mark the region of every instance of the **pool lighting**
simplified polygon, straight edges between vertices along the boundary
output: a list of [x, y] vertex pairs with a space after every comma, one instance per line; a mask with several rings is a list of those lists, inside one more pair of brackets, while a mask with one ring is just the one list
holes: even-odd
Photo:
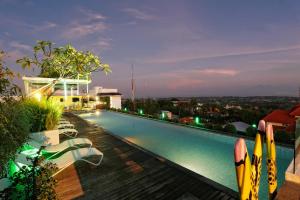
[[41, 101], [41, 97], [42, 97], [41, 93], [37, 93], [33, 96], [40, 102]]
[[95, 115], [99, 116], [100, 115], [100, 111], [97, 110], [95, 113]]
[[128, 110], [125, 106], [124, 111], [126, 111], [127, 113]]
[[166, 118], [165, 117], [165, 113], [163, 111], [162, 113], [162, 119]]
[[253, 129], [254, 128], [257, 128], [256, 124], [252, 124]]
[[195, 117], [195, 122], [196, 124], [200, 124], [200, 118], [199, 117]]
[[140, 116], [141, 115], [143, 115], [143, 110], [141, 108], [139, 111]]

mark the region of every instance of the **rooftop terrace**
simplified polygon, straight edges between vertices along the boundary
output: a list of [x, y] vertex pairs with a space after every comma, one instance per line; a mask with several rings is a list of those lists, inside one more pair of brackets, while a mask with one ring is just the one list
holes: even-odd
[[57, 191], [59, 198], [64, 199], [176, 199], [180, 200], [185, 199], [237, 199], [238, 195], [237, 193], [216, 183], [183, 168], [175, 164], [151, 154], [113, 136], [106, 132], [101, 128], [95, 126], [72, 114], [68, 113], [65, 117], [74, 124], [79, 132], [78, 137], [85, 137], [90, 139], [93, 143], [93, 145], [104, 153], [104, 159], [101, 165], [96, 167], [80, 162], [70, 166], [56, 177], [58, 181]]

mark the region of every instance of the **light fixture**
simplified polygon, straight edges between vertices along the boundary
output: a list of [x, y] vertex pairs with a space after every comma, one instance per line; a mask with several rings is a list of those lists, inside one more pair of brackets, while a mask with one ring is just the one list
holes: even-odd
[[98, 109], [95, 113], [95, 115], [99, 116], [100, 115], [100, 111]]
[[41, 93], [37, 92], [39, 93], [37, 93], [33, 96], [40, 102], [41, 101], [41, 97], [42, 97]]
[[200, 118], [199, 117], [195, 117], [195, 122], [196, 124], [200, 124]]

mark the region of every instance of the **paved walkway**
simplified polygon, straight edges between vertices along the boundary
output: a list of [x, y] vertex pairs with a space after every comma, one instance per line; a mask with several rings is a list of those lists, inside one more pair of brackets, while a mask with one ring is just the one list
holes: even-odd
[[158, 158], [131, 145], [107, 133], [102, 129], [91, 124], [70, 113], [65, 115], [75, 126], [79, 133], [78, 137], [84, 137], [88, 138], [92, 141], [94, 146], [104, 153], [104, 158], [102, 164], [96, 167], [83, 162], [79, 162], [72, 165], [56, 176], [58, 181], [57, 192], [60, 199], [114, 199], [118, 200], [125, 199], [166, 199], [175, 200], [222, 199], [226, 200], [233, 199], [237, 199], [237, 193], [192, 172], [188, 171], [177, 165], [161, 158]]

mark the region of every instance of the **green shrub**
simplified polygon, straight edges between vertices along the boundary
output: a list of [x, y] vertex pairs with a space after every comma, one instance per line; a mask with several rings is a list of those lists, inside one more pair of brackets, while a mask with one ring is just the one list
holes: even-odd
[[52, 130], [58, 123], [62, 115], [63, 109], [63, 108], [53, 101], [49, 100], [48, 100], [45, 102], [47, 111], [45, 122], [45, 128], [48, 130]]
[[233, 133], [236, 134], [237, 132], [237, 131], [234, 125], [230, 124], [228, 124], [224, 127], [224, 131], [229, 133]]
[[18, 148], [22, 146], [23, 143], [27, 140], [29, 133], [30, 129], [30, 125], [26, 110], [24, 106], [21, 102], [13, 101], [8, 101], [0, 104], [0, 172], [4, 173], [4, 167], [10, 158], [14, 158], [16, 152]]
[[[41, 162], [44, 162], [42, 157], [38, 159], [37, 165], [34, 169], [32, 164], [29, 168], [25, 166], [18, 171], [11, 177], [12, 181], [12, 185], [5, 191], [2, 197], [4, 199], [16, 199], [20, 200], [35, 199], [39, 200], [46, 199], [54, 199], [52, 200], [58, 199], [56, 194], [55, 189], [57, 182], [52, 176], [58, 169], [56, 165], [51, 163], [48, 163], [44, 165], [41, 165]], [[35, 183], [35, 188], [33, 184], [33, 183]], [[33, 180], [33, 175], [35, 176]]]
[[251, 137], [255, 137], [256, 133], [257, 133], [257, 129], [251, 126], [249, 126], [246, 130], [246, 131], [245, 135]]
[[33, 132], [37, 132], [45, 130], [52, 130], [57, 124], [62, 114], [62, 108], [54, 102], [50, 100], [44, 100], [40, 101], [40, 102], [35, 99], [25, 99], [23, 103], [27, 113], [30, 123], [31, 126], [30, 131]]
[[46, 108], [43, 105], [43, 104], [34, 99], [25, 99], [23, 102], [23, 104], [27, 113], [28, 119], [29, 117], [30, 128], [30, 132], [38, 132], [44, 130], [45, 130], [45, 120], [47, 112]]

